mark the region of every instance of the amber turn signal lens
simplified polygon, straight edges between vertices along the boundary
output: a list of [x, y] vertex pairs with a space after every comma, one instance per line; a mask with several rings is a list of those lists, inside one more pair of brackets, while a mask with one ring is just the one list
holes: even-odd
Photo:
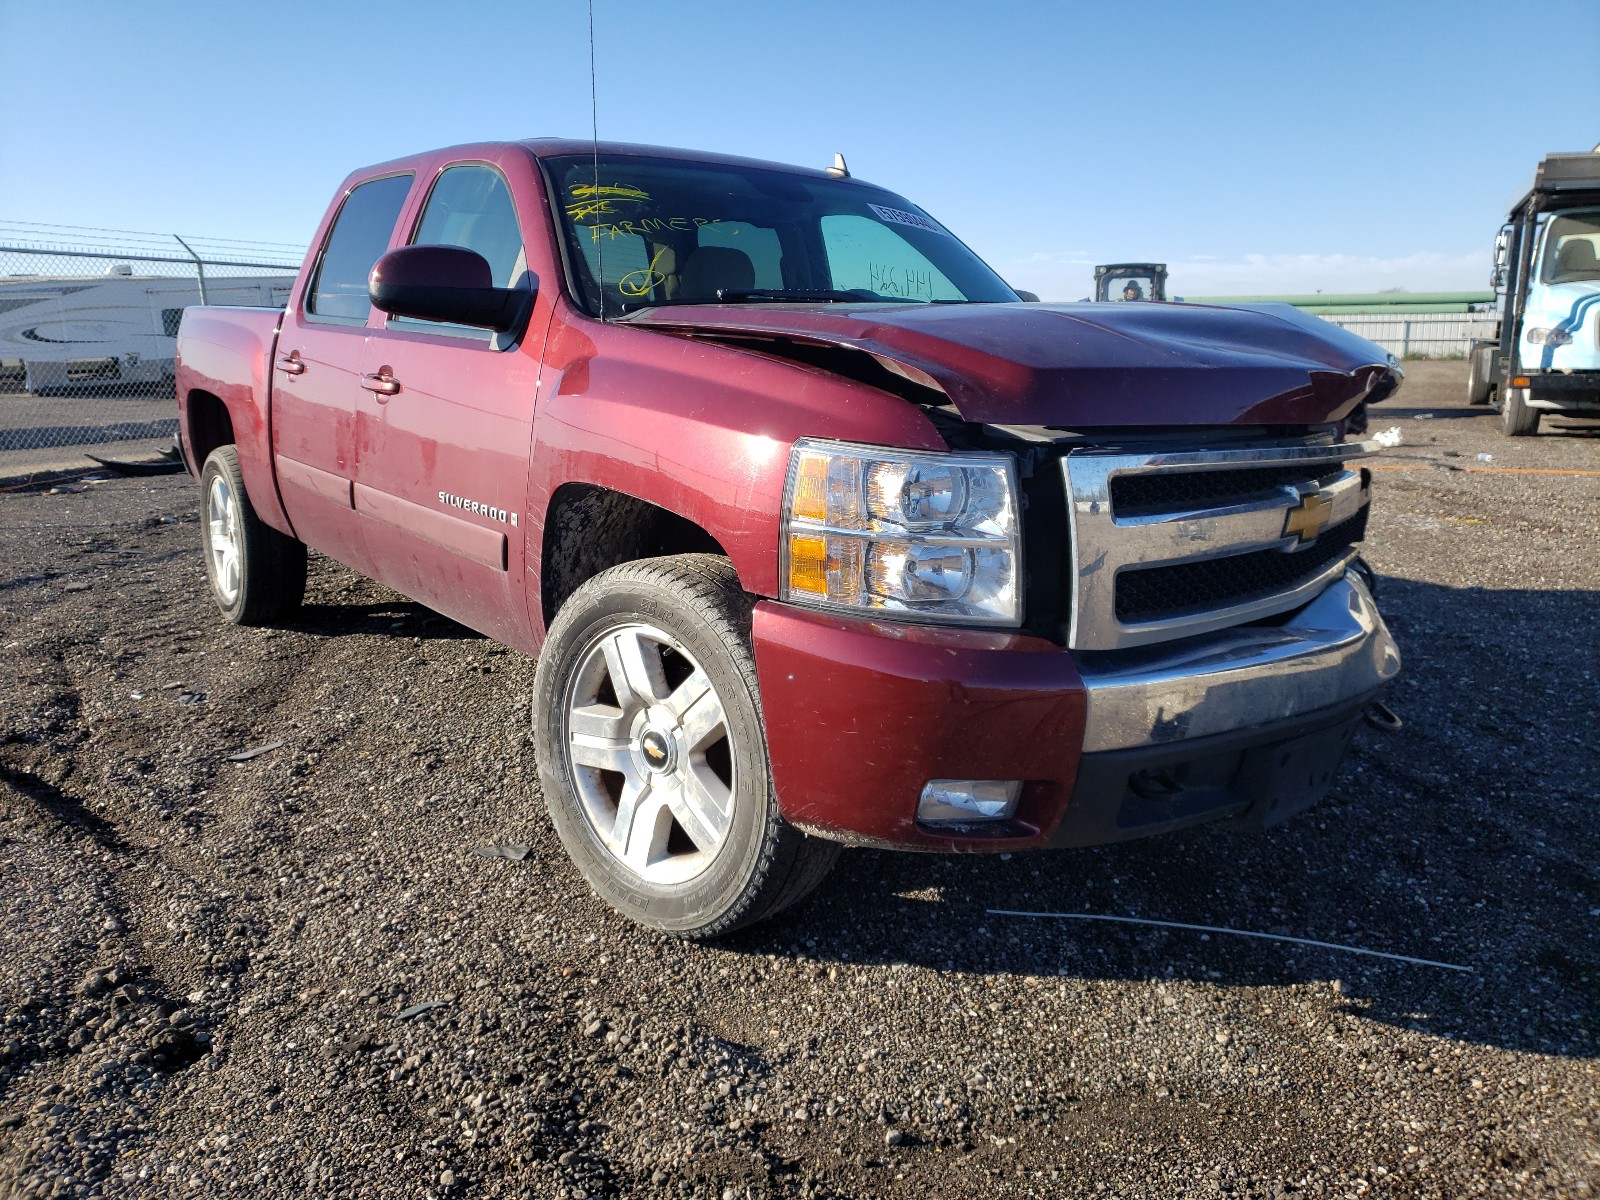
[[799, 518], [821, 522], [826, 520], [828, 460], [824, 455], [807, 453], [800, 456], [794, 494], [793, 515]]
[[816, 537], [793, 536], [790, 540], [789, 567], [789, 588], [794, 592], [825, 597], [828, 593], [827, 570], [827, 546], [824, 538]]
[[1521, 376], [1510, 379], [1510, 386], [1518, 388], [1526, 388], [1530, 386], [1531, 382], [1530, 377]]

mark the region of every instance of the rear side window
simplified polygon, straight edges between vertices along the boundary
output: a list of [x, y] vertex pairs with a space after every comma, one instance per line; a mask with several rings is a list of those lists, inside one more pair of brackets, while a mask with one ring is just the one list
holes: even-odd
[[325, 320], [348, 323], [364, 323], [370, 310], [368, 278], [377, 259], [384, 253], [413, 180], [409, 174], [370, 181], [354, 188], [345, 200], [329, 234], [306, 303], [306, 312]]

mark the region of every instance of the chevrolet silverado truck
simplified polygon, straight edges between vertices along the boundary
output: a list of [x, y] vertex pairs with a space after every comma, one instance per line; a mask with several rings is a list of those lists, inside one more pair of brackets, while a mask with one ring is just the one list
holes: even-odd
[[533, 724], [543, 796], [557, 834], [594, 891], [627, 917], [684, 936], [709, 937], [774, 914], [816, 887], [843, 844], [942, 852], [995, 852], [1102, 844], [1226, 817], [1268, 826], [1322, 798], [1361, 719], [1374, 713], [1400, 662], [1358, 551], [1370, 513], [1369, 447], [1343, 439], [1347, 415], [1397, 386], [1383, 350], [1312, 317], [1214, 306], [1030, 304], [917, 204], [835, 168], [815, 171], [695, 152], [555, 139], [441, 149], [354, 172], [337, 190], [283, 310], [191, 307], [182, 318], [176, 370], [183, 456], [201, 486], [203, 550], [212, 592], [226, 620], [245, 625], [284, 620], [302, 600], [309, 547], [537, 660]]

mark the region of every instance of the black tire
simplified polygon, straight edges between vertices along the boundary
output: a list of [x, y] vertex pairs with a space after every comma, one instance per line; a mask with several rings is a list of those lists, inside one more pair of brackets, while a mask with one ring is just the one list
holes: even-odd
[[[805, 835], [781, 818], [772, 787], [755, 665], [750, 645], [751, 605], [727, 559], [714, 555], [690, 554], [631, 562], [600, 573], [573, 592], [552, 622], [537, 667], [533, 721], [541, 782], [555, 830], [576, 866], [601, 898], [622, 914], [645, 926], [687, 938], [712, 938], [764, 919], [802, 899], [821, 882], [841, 851], [837, 844]], [[714, 849], [705, 848], [662, 795], [685, 797], [693, 771], [706, 771], [715, 756], [728, 805]], [[679, 694], [703, 687], [721, 723], [699, 751], [691, 744], [688, 719], [676, 727], [669, 716], [657, 732], [656, 715]], [[636, 835], [623, 829], [629, 789], [668, 811], [649, 838], [657, 856], [637, 869], [622, 857]], [[652, 672], [654, 700], [640, 702], [631, 685], [618, 688], [608, 650], [630, 645], [648, 648]], [[619, 771], [574, 762], [574, 755], [591, 755], [573, 724], [586, 715], [607, 732], [591, 740], [618, 754]], [[621, 839], [625, 849], [612, 849], [600, 831], [609, 822], [612, 842]], [[670, 874], [684, 861], [694, 873], [680, 879]], [[626, 810], [645, 812], [642, 799]], [[646, 822], [636, 815], [627, 830]]]
[[1540, 422], [1541, 412], [1526, 405], [1523, 400], [1523, 390], [1518, 388], [1506, 388], [1501, 393], [1500, 413], [1503, 433], [1509, 437], [1531, 436], [1537, 434]]
[[[205, 563], [212, 594], [225, 618], [233, 624], [249, 626], [274, 622], [297, 610], [304, 598], [308, 554], [303, 543], [264, 524], [256, 514], [243, 484], [236, 447], [228, 444], [211, 452], [201, 472], [201, 529]], [[224, 490], [233, 509], [231, 526], [217, 506], [218, 488]], [[236, 561], [229, 568], [222, 540], [226, 539]]]
[[1486, 406], [1490, 404], [1494, 390], [1494, 386], [1490, 371], [1490, 360], [1493, 354], [1494, 347], [1474, 348], [1468, 353], [1469, 371], [1467, 385], [1467, 399], [1470, 406]]

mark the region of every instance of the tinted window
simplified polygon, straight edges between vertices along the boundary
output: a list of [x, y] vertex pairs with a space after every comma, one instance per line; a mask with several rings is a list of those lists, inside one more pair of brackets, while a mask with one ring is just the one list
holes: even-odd
[[649, 266], [652, 253], [641, 235], [620, 233], [604, 239], [585, 239], [577, 243], [590, 279], [607, 279], [612, 293], [612, 309], [616, 308], [622, 297], [631, 300], [654, 296], [660, 288], [663, 277], [660, 271], [661, 261], [657, 259], [657, 268], [653, 273]]
[[470, 165], [449, 168], [440, 176], [427, 203], [413, 243], [457, 246], [476, 251], [489, 262], [495, 287], [512, 287], [523, 271], [523, 243], [512, 200], [500, 173], [486, 166]]
[[823, 216], [820, 223], [833, 288], [840, 290], [861, 289], [878, 296], [929, 302], [965, 299], [962, 294], [931, 261], [888, 225], [876, 220], [849, 214]]
[[[515, 286], [526, 271], [520, 228], [506, 183], [496, 170], [479, 164], [451, 167], [440, 175], [427, 201], [411, 244], [459, 246], [479, 253], [489, 264], [494, 287]], [[490, 341], [494, 334], [480, 328], [409, 318], [391, 317], [388, 325]]]
[[1016, 294], [954, 236], [904, 198], [858, 181], [733, 164], [705, 163], [618, 155], [597, 160], [591, 155], [544, 159], [556, 192], [576, 300], [592, 314], [614, 314], [659, 304], [715, 302], [722, 292], [753, 288], [790, 293], [782, 298], [804, 302], [808, 293], [845, 291], [862, 302], [1016, 301]]
[[699, 227], [696, 232], [698, 246], [716, 246], [739, 250], [751, 260], [755, 287], [780, 289], [784, 286], [781, 246], [776, 232], [770, 228], [761, 228], [743, 221], [722, 221]]
[[404, 174], [359, 184], [347, 197], [330, 232], [306, 304], [307, 312], [326, 319], [364, 323], [369, 312], [368, 278], [376, 261], [385, 251], [411, 184], [411, 176]]

